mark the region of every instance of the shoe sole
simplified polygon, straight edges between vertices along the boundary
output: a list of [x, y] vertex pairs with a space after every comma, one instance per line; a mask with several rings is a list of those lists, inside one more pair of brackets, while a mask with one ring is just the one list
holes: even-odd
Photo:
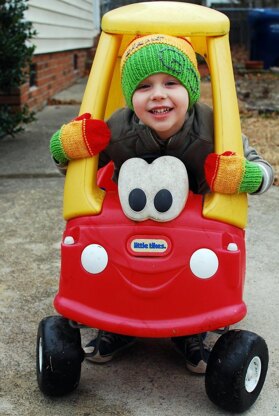
[[194, 373], [198, 375], [205, 375], [206, 371], [207, 365], [204, 361], [200, 361], [197, 366], [195, 366], [191, 363], [187, 361], [186, 362], [186, 368], [192, 373]]
[[184, 358], [186, 365], [187, 370], [192, 373], [199, 375], [204, 375], [206, 372], [207, 365], [204, 361], [200, 361], [197, 366], [194, 366], [191, 362], [187, 361], [186, 357], [185, 356], [178, 347], [177, 348], [175, 344], [174, 346], [174, 349], [180, 356]]
[[98, 353], [94, 355], [90, 355], [93, 353], [85, 353], [85, 359], [90, 362], [100, 364], [105, 363], [113, 359], [113, 356], [116, 354], [112, 355], [101, 356], [99, 352], [96, 352]]
[[101, 364], [106, 363], [110, 361], [116, 356], [133, 345], [134, 343], [135, 345], [136, 340], [124, 346], [116, 351], [112, 354], [108, 355], [100, 355], [99, 350], [94, 356], [93, 353], [86, 353], [85, 349], [85, 359], [90, 362], [98, 364]]

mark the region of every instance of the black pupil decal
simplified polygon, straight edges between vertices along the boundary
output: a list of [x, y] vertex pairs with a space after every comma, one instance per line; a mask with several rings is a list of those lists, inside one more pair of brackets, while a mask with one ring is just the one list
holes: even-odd
[[161, 189], [155, 196], [154, 201], [154, 205], [157, 211], [162, 213], [168, 211], [172, 205], [172, 201], [173, 201], [172, 195], [170, 191], [166, 189]]
[[146, 204], [146, 196], [143, 190], [139, 188], [136, 188], [132, 190], [129, 195], [129, 204], [132, 210], [139, 212], [143, 210]]

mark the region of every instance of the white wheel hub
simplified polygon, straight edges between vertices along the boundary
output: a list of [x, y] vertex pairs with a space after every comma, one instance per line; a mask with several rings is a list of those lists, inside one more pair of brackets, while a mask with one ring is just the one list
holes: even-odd
[[261, 372], [261, 359], [257, 356], [255, 356], [251, 361], [247, 369], [247, 371], [245, 379], [245, 388], [248, 393], [252, 393], [258, 384], [260, 378]]
[[38, 360], [39, 358], [39, 371], [41, 374], [42, 370], [43, 364], [43, 359], [42, 344], [42, 337], [40, 337], [39, 341], [38, 356], [39, 354]]

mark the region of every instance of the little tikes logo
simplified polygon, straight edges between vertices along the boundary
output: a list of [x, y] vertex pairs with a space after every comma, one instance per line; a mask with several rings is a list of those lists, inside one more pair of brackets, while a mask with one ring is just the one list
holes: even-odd
[[128, 246], [127, 244], [128, 251], [132, 254], [136, 256], [163, 256], [169, 253], [171, 247], [171, 243], [169, 239], [165, 237], [157, 237], [150, 238], [150, 236], [132, 236], [128, 241]]

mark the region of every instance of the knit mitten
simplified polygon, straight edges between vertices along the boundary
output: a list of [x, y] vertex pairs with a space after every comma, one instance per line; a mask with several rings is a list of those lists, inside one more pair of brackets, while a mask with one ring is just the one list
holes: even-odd
[[260, 167], [255, 163], [249, 161], [233, 152], [228, 151], [220, 155], [212, 153], [207, 156], [205, 163], [205, 176], [208, 184], [212, 192], [216, 192], [225, 194], [252, 193], [256, 192], [260, 186], [263, 178], [263, 175]]
[[110, 138], [110, 130], [104, 121], [92, 119], [90, 113], [86, 113], [63, 125], [51, 138], [50, 145], [50, 150], [53, 157], [57, 162], [64, 164], [73, 159], [78, 159], [91, 157], [97, 154], [101, 151], [108, 145]]

